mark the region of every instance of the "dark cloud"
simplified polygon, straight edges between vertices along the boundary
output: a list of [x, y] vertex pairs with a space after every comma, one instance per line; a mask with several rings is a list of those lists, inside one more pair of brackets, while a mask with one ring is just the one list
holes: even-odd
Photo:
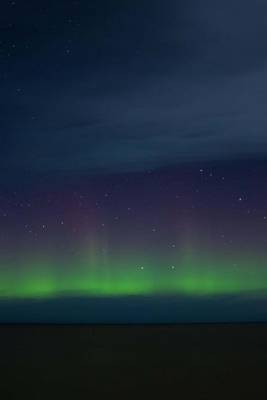
[[130, 171], [190, 161], [230, 159], [242, 157], [265, 157], [267, 150], [266, 90], [267, 86], [266, 44], [267, 28], [265, 21], [267, 3], [259, 0], [214, 1], [157, 1], [150, 2], [107, 1], [77, 2], [29, 2], [26, 10], [20, 3], [17, 8], [6, 6], [0, 20], [2, 25], [3, 49], [0, 70], [2, 79], [0, 120], [2, 144], [0, 166], [14, 172], [25, 168], [33, 172], [62, 171], [84, 172], [89, 171]]

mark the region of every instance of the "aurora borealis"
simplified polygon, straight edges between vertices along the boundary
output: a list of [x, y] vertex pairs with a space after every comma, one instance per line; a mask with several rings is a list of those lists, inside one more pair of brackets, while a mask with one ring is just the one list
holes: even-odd
[[79, 0], [37, 1], [29, 0], [26, 7], [19, 1], [6, 2], [1, 13], [0, 67], [0, 322], [59, 322], [163, 322], [237, 320], [266, 320], [267, 286], [267, 137], [266, 91], [267, 85], [266, 50], [266, 3], [258, 0], [251, 6], [249, 1], [218, 1], [204, 0], [140, 2], [101, 0]]
[[[207, 299], [216, 303], [222, 299], [239, 299], [240, 304], [255, 299], [262, 301], [266, 298], [267, 290], [266, 246], [267, 240], [267, 208], [262, 197], [258, 195], [259, 187], [258, 182], [265, 172], [265, 163], [252, 161], [245, 163], [190, 164], [170, 169], [105, 176], [100, 175], [70, 180], [62, 177], [52, 183], [51, 178], [18, 185], [16, 193], [6, 185], [5, 196], [1, 196], [1, 235], [0, 300], [3, 304], [22, 301], [23, 307], [29, 302], [56, 302], [79, 298], [86, 302], [92, 298], [96, 310], [99, 299], [119, 301], [124, 305], [137, 303], [148, 298], [158, 301], [168, 297], [198, 302]], [[174, 321], [179, 321], [180, 315], [178, 309], [173, 316]], [[106, 318], [104, 313], [97, 318], [104, 323]], [[90, 311], [84, 320], [90, 322]]]
[[[224, 263], [213, 260], [203, 259], [198, 257], [184, 263], [178, 261], [178, 267], [171, 266], [167, 268], [163, 267], [156, 269], [155, 265], [135, 266], [139, 263], [126, 261], [121, 265], [116, 262], [106, 264], [101, 262], [93, 264], [89, 261], [82, 266], [75, 265], [70, 273], [58, 274], [55, 266], [37, 261], [15, 274], [2, 272], [1, 281], [1, 298], [14, 299], [31, 299], [54, 298], [68, 296], [111, 297], [116, 296], [169, 295], [204, 296], [253, 294], [255, 292], [261, 295], [266, 293], [267, 285], [267, 278], [266, 265], [247, 263], [246, 260], [241, 260], [242, 268], [238, 270], [235, 269], [231, 259]], [[219, 272], [214, 271], [215, 267]]]

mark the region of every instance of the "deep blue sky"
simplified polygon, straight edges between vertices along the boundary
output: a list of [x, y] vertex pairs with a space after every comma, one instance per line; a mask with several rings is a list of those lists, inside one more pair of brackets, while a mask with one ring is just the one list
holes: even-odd
[[[0, 299], [0, 321], [99, 322], [162, 322], [266, 320], [266, 300], [267, 184], [267, 50], [266, 0], [80, 0], [2, 0], [0, 15], [0, 296], [9, 293], [9, 301]], [[247, 290], [243, 296], [237, 294], [204, 298], [147, 296], [143, 298], [93, 299], [89, 297], [82, 300], [69, 297], [37, 302], [29, 299], [19, 284], [33, 282], [34, 293], [42, 292], [43, 277], [54, 284], [60, 276], [80, 277], [77, 265], [90, 248], [88, 271], [95, 266], [112, 280], [117, 267], [117, 254], [126, 258], [122, 272], [143, 274], [143, 258], [151, 260], [144, 269], [152, 272], [150, 279], [169, 279], [174, 270], [180, 272], [180, 254], [192, 254], [196, 283], [215, 285], [220, 283], [224, 276], [229, 285]], [[16, 290], [29, 300], [14, 300]], [[203, 254], [209, 253], [209, 270]], [[252, 284], [254, 278], [257, 282], [257, 291]]]
[[0, 165], [8, 179], [22, 173], [68, 173], [144, 171], [148, 169], [178, 164], [185, 161], [212, 161], [243, 158], [265, 158], [267, 151], [267, 116], [266, 112], [267, 66], [266, 38], [267, 34], [267, 4], [265, 0], [192, 0], [180, 1], [174, 0], [120, 1], [100, 0], [62, 1], [42, 0], [36, 1], [6, 0], [1, 3], [0, 32]]

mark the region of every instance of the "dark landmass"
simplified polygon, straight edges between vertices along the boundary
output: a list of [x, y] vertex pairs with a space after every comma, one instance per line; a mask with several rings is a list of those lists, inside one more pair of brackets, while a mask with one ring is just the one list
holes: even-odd
[[255, 399], [266, 398], [267, 347], [267, 324], [197, 324], [173, 325], [0, 325], [0, 399], [69, 399], [110, 398], [137, 398], [214, 399], [241, 399], [246, 398]]

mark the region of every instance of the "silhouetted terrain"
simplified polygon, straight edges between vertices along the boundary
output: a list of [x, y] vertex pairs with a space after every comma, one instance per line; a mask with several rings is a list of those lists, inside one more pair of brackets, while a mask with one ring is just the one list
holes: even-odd
[[110, 398], [155, 398], [156, 394], [163, 398], [188, 399], [258, 399], [266, 397], [267, 348], [267, 324], [194, 324], [190, 325], [105, 326], [67, 325], [1, 325], [0, 330], [0, 378], [1, 382], [0, 399], [11, 399], [32, 398], [37, 399], [84, 399], [104, 397]]

